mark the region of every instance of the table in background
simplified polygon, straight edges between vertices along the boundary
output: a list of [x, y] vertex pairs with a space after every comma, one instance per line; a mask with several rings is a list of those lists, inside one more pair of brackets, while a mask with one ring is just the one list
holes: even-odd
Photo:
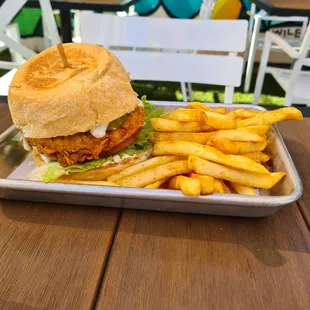
[[[264, 219], [251, 219], [127, 210], [120, 213], [118, 209], [10, 201], [0, 200], [0, 309], [23, 308], [87, 309], [95, 307], [99, 309], [232, 309], [306, 309], [310, 302], [310, 233], [305, 220], [310, 219], [309, 195], [310, 191], [310, 169], [308, 164], [310, 160], [310, 118], [300, 122], [291, 121], [280, 125], [280, 129], [303, 181], [304, 194], [301, 200]], [[0, 131], [11, 123], [7, 106], [0, 103]]]
[[255, 3], [258, 8], [262, 9], [268, 13], [269, 15], [278, 16], [309, 16], [310, 18], [310, 1], [308, 0], [254, 0], [250, 0], [250, 2]]
[[[128, 9], [131, 5], [135, 4], [138, 0], [51, 0], [52, 8], [60, 10], [60, 14], [62, 31], [62, 37], [63, 43], [72, 42], [72, 32], [71, 15], [70, 10], [83, 10], [104, 11], [111, 12], [124, 11]], [[29, 0], [25, 5], [25, 7], [29, 7], [36, 8], [40, 7], [38, 0]]]

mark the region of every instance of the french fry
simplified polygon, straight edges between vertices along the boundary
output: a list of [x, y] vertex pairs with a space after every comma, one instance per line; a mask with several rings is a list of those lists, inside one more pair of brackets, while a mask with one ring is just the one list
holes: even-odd
[[171, 132], [179, 131], [188, 132], [214, 131], [215, 129], [211, 127], [208, 125], [202, 125], [196, 122], [179, 122], [179, 121], [160, 118], [153, 118], [151, 119], [150, 120], [151, 124], [154, 130], [158, 131]]
[[259, 126], [253, 126], [243, 127], [236, 129], [239, 131], [250, 131], [254, 133], [256, 133], [261, 136], [262, 136], [266, 135], [270, 128], [270, 126], [268, 125], [263, 125]]
[[212, 141], [214, 147], [226, 154], [242, 155], [245, 153], [261, 152], [262, 151], [266, 148], [268, 144], [268, 140], [265, 140], [261, 142], [234, 142], [226, 140], [216, 140], [216, 139]]
[[231, 182], [230, 183], [230, 184], [236, 192], [238, 194], [243, 195], [247, 195], [256, 196], [257, 194], [253, 188], [249, 186], [240, 184], [239, 183]]
[[215, 189], [214, 180], [214, 178], [210, 176], [205, 176], [196, 174], [192, 172], [192, 173], [189, 174], [190, 178], [199, 179], [201, 186], [201, 193], [202, 195], [206, 195], [214, 193]]
[[189, 156], [188, 162], [188, 166], [190, 170], [194, 171], [195, 173], [209, 175], [215, 178], [220, 178], [224, 180], [258, 188], [269, 189], [281, 180], [286, 174], [282, 172], [276, 172], [268, 174], [258, 174], [246, 171], [242, 171], [225, 166], [217, 164], [195, 156]]
[[53, 182], [60, 183], [64, 183], [77, 184], [92, 185], [109, 186], [119, 186], [119, 185], [113, 182], [101, 181], [90, 181], [92, 180], [86, 181], [82, 180], [66, 179], [58, 179]]
[[223, 180], [219, 179], [218, 180], [221, 184], [225, 195], [226, 194], [231, 194], [231, 190], [229, 188], [225, 183]]
[[226, 114], [230, 116], [235, 115], [236, 118], [241, 119], [245, 119], [255, 117], [260, 111], [251, 110], [247, 109], [237, 109], [230, 112], [228, 114]]
[[214, 193], [217, 193], [221, 194], [225, 193], [224, 186], [223, 188], [223, 184], [219, 179], [215, 178], [214, 179]]
[[270, 125], [281, 121], [290, 120], [302, 120], [303, 118], [302, 113], [297, 109], [293, 107], [285, 107], [287, 108], [282, 108], [272, 111], [261, 112], [254, 117], [240, 121], [237, 122], [238, 127], [258, 126], [261, 125]]
[[167, 163], [174, 161], [175, 161], [179, 158], [176, 156], [161, 156], [159, 157], [155, 157], [139, 163], [135, 165], [129, 167], [119, 172], [108, 177], [107, 180], [108, 181], [114, 182], [127, 176], [135, 174], [141, 171], [149, 169]]
[[223, 107], [218, 107], [220, 108], [215, 108], [211, 110], [211, 112], [221, 114], [226, 114], [227, 110], [227, 109]]
[[186, 141], [199, 143], [204, 144], [208, 144], [211, 139], [214, 135], [212, 132], [200, 132], [196, 133], [190, 132], [152, 132], [148, 134], [149, 139], [154, 143], [164, 141]]
[[202, 125], [207, 123], [207, 117], [204, 111], [196, 109], [177, 109], [177, 110], [163, 114], [162, 113], [161, 118], [172, 120], [175, 120], [181, 122], [196, 122]]
[[218, 129], [233, 129], [237, 128], [237, 123], [233, 117], [229, 117], [229, 116], [216, 113], [207, 111], [204, 111], [204, 112], [207, 116], [207, 124], [213, 128]]
[[144, 187], [157, 181], [162, 179], [171, 177], [175, 175], [186, 174], [190, 172], [187, 165], [187, 160], [180, 160], [171, 162], [158, 166], [152, 168], [144, 171], [142, 171], [133, 175], [128, 176], [115, 182], [118, 184], [125, 187], [137, 187], [139, 188]]
[[270, 156], [264, 153], [260, 152], [253, 152], [251, 153], [244, 153], [243, 156], [245, 156], [257, 162], [261, 163], [265, 163], [270, 160]]
[[164, 141], [186, 141], [199, 143], [204, 144], [212, 144], [212, 139], [226, 139], [232, 141], [246, 141], [257, 142], [264, 141], [265, 137], [262, 136], [250, 128], [249, 130], [242, 130], [247, 128], [248, 127], [244, 128], [228, 130], [221, 130], [213, 132], [199, 132], [195, 133], [191, 132], [152, 132], [147, 135], [153, 143]]
[[200, 102], [190, 102], [187, 107], [190, 109], [198, 109], [206, 111], [212, 111], [212, 108]]
[[222, 107], [212, 109], [211, 107], [207, 106], [204, 104], [200, 102], [192, 102], [188, 104], [188, 108], [191, 109], [198, 109], [215, 113], [222, 114], [226, 114], [227, 110], [226, 108]]
[[264, 141], [264, 137], [249, 129], [248, 131], [246, 130], [230, 129], [232, 130], [223, 130], [217, 131], [213, 133], [213, 139], [225, 139], [230, 141], [245, 142], [249, 141], [250, 142], [259, 142]]
[[168, 188], [173, 189], [180, 189], [184, 195], [197, 196], [199, 196], [201, 192], [201, 184], [199, 180], [183, 176], [175, 176], [171, 178], [170, 179], [168, 183]]
[[145, 188], [151, 189], [155, 189], [159, 188], [162, 184], [166, 182], [169, 178], [165, 178], [160, 180], [159, 180], [155, 182], [144, 187]]
[[243, 156], [231, 155], [227, 155], [213, 147], [192, 142], [180, 141], [165, 141], [161, 142], [157, 142], [153, 147], [153, 151], [152, 152], [153, 156], [169, 155], [184, 156], [195, 155], [200, 157], [217, 163], [236, 168], [250, 171], [263, 174], [269, 173], [267, 169], [260, 164], [248, 158]]

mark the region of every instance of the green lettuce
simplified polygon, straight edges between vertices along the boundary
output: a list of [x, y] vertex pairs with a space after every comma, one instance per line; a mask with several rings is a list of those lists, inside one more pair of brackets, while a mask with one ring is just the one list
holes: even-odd
[[106, 158], [102, 159], [88, 161], [82, 164], [75, 164], [68, 167], [63, 167], [57, 162], [51, 162], [44, 165], [34, 170], [30, 175], [31, 178], [42, 181], [47, 182], [53, 181], [61, 176], [76, 172], [83, 172], [101, 167], [105, 163], [109, 162], [113, 163], [114, 161], [113, 156], [118, 155], [122, 158], [125, 155], [129, 155], [131, 156], [140, 154], [148, 150], [152, 145], [151, 141], [148, 139], [147, 134], [153, 131], [150, 121], [151, 118], [161, 117], [159, 116], [163, 113], [162, 109], [154, 109], [154, 107], [151, 103], [147, 101], [146, 96], [142, 96], [141, 100], [144, 106], [145, 112], [145, 123], [143, 127], [135, 141], [130, 145], [126, 148], [115, 154]]

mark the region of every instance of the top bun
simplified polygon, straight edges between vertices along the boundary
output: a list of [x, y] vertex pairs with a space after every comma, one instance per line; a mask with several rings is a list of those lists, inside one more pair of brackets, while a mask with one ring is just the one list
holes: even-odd
[[69, 64], [69, 68], [64, 68], [56, 46], [47, 49], [29, 60], [18, 69], [9, 88], [8, 101], [13, 121], [18, 128], [22, 130], [25, 137], [36, 138], [46, 138], [72, 135], [79, 132], [85, 132], [95, 127], [96, 124], [108, 123], [134, 110], [138, 105], [137, 95], [133, 90], [130, 83], [130, 77], [114, 54], [101, 47], [88, 44], [69, 43], [64, 45], [64, 50]]

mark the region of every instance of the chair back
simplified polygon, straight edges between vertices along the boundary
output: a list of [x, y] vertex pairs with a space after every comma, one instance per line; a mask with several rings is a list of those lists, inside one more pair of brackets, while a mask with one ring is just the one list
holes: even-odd
[[[91, 13], [83, 13], [80, 20], [82, 42], [100, 45], [112, 49], [114, 53], [121, 61], [133, 80], [177, 81], [219, 85], [227, 86], [228, 96], [225, 96], [225, 102], [232, 102], [233, 87], [240, 86], [243, 66], [243, 59], [236, 54], [239, 52], [243, 52], [246, 44], [247, 21], [241, 20], [191, 20], [136, 17], [121, 17], [110, 15]], [[211, 52], [221, 52], [226, 55], [215, 55]], [[123, 46], [127, 50], [122, 50]]]

